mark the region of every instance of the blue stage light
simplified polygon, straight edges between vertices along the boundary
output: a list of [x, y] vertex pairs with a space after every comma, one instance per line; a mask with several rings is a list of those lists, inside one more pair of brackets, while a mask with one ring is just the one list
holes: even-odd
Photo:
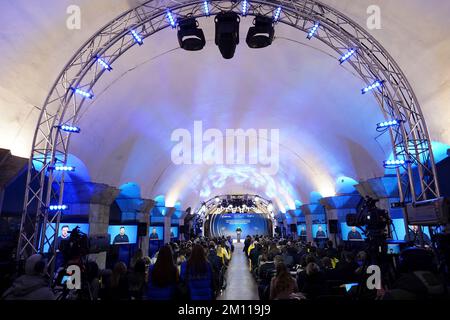
[[247, 15], [248, 9], [248, 4], [247, 0], [244, 0], [242, 4], [242, 15], [245, 16]]
[[176, 27], [176, 21], [171, 11], [168, 10], [166, 15], [169, 22], [173, 29], [174, 28]]
[[87, 98], [91, 99], [95, 96], [90, 92], [88, 92], [81, 89], [75, 88], [71, 87], [73, 88], [71, 88], [73, 92], [79, 95], [85, 97], [83, 98]]
[[356, 53], [356, 50], [354, 49], [352, 49], [349, 51], [339, 59], [340, 64], [342, 64], [346, 61], [352, 56]]
[[66, 132], [76, 133], [80, 133], [81, 129], [79, 127], [64, 125], [58, 127], [60, 128], [60, 129]]
[[279, 18], [281, 13], [281, 7], [278, 7], [275, 12], [274, 15], [273, 19], [274, 21], [278, 21]]
[[377, 129], [385, 129], [390, 127], [399, 126], [401, 122], [404, 122], [401, 120], [390, 120], [392, 121], [388, 121], [382, 122], [377, 124]]
[[50, 211], [56, 211], [67, 210], [68, 208], [68, 206], [66, 205], [50, 205], [49, 208]]
[[368, 93], [368, 92], [380, 87], [383, 85], [384, 81], [376, 80], [378, 81], [376, 81], [371, 85], [363, 89], [362, 90], [362, 94], [364, 94]]
[[392, 160], [388, 160], [383, 163], [385, 168], [397, 168], [401, 166], [403, 166], [409, 163], [411, 163], [411, 161], [407, 160], [403, 160], [396, 159]]
[[316, 33], [320, 25], [319, 21], [318, 23], [317, 21], [308, 34], [307, 39], [311, 39]]
[[210, 14], [209, 8], [208, 1], [204, 1], [204, 9], [205, 15], [209, 16]]
[[141, 36], [134, 30], [131, 30], [131, 33], [136, 43], [139, 43], [137, 44], [141, 45], [143, 44], [143, 40]]
[[99, 57], [97, 57], [97, 62], [105, 69], [109, 71], [113, 70], [112, 69], [112, 67], [101, 58]]
[[75, 167], [71, 166], [51, 166], [47, 169], [51, 170], [56, 171], [75, 171]]

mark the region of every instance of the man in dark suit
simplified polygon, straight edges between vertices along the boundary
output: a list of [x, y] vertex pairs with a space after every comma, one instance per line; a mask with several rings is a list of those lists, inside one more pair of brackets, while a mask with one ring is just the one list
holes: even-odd
[[115, 236], [114, 240], [113, 241], [113, 245], [118, 244], [129, 243], [129, 239], [127, 235], [125, 233], [125, 227], [120, 227], [119, 232], [119, 234]]
[[358, 230], [357, 231], [355, 226], [353, 226], [349, 232], [348, 235], [348, 239], [349, 241], [354, 240], [362, 240], [362, 236]]
[[316, 233], [316, 238], [326, 238], [326, 234], [323, 230], [321, 224], [320, 226], [319, 224], [318, 229]]
[[152, 230], [152, 232], [149, 237], [150, 240], [159, 240], [159, 237], [157, 231], [156, 233], [156, 228], [153, 227]]
[[239, 226], [236, 230], [237, 238], [237, 242], [240, 243], [242, 230]]

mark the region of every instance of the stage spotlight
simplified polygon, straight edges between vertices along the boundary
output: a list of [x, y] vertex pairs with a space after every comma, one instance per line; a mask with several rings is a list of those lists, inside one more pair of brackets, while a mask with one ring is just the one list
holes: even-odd
[[206, 16], [209, 16], [210, 14], [208, 1], [204, 1], [204, 7], [203, 5], [204, 11]]
[[371, 85], [363, 89], [362, 90], [362, 94], [364, 94], [368, 93], [368, 92], [380, 87], [381, 87], [384, 82], [385, 81], [380, 81], [378, 80], [376, 81]]
[[308, 34], [307, 39], [311, 39], [316, 33], [320, 25], [319, 22], [316, 22], [315, 24]]
[[91, 99], [95, 96], [90, 92], [84, 91], [83, 90], [71, 87], [71, 89], [73, 92], [82, 96], [85, 98], [87, 98]]
[[176, 27], [176, 21], [171, 11], [168, 10], [166, 15], [169, 22], [173, 29], [174, 28]]
[[75, 171], [75, 167], [71, 166], [51, 166], [47, 169], [49, 170], [58, 171]]
[[139, 43], [137, 44], [141, 45], [143, 44], [143, 40], [140, 36], [135, 30], [131, 30], [131, 33], [136, 43]]
[[271, 18], [260, 16], [256, 16], [253, 23], [255, 25], [252, 27], [250, 27], [246, 38], [247, 45], [251, 48], [263, 48], [271, 45], [274, 37], [274, 30], [273, 21]]
[[270, 203], [267, 205], [267, 209], [269, 212], [273, 212], [273, 210], [274, 208], [272, 203]]
[[55, 211], [66, 210], [68, 209], [68, 206], [66, 205], [50, 205], [48, 209], [51, 211]]
[[215, 22], [215, 43], [218, 47], [224, 59], [231, 59], [234, 55], [236, 47], [239, 43], [239, 28], [240, 18], [236, 13], [232, 12], [223, 12], [216, 15]]
[[178, 25], [178, 39], [180, 47], [188, 51], [197, 51], [203, 49], [206, 43], [205, 37], [202, 29], [198, 29], [198, 21], [194, 18], [191, 18], [180, 21]]
[[390, 160], [384, 161], [383, 165], [384, 165], [385, 168], [397, 168], [401, 166], [405, 165], [409, 163], [411, 163], [411, 161], [407, 160], [401, 160], [395, 159], [397, 160]]
[[402, 121], [403, 123], [403, 120], [391, 120], [393, 121], [389, 121], [378, 123], [377, 126], [377, 130], [389, 128], [390, 127], [399, 126]]
[[109, 71], [112, 71], [112, 67], [101, 58], [99, 57], [97, 57], [97, 62], [105, 69]]
[[246, 16], [248, 11], [248, 7], [249, 7], [247, 0], [244, 0], [242, 4], [242, 16]]
[[63, 131], [73, 133], [80, 133], [81, 129], [79, 127], [65, 125], [59, 126], [56, 127]]
[[273, 19], [274, 22], [277, 22], [280, 16], [281, 12], [281, 7], [278, 7], [274, 14]]
[[349, 51], [339, 59], [340, 64], [342, 64], [346, 61], [352, 56], [356, 53], [356, 50], [354, 49], [352, 49]]

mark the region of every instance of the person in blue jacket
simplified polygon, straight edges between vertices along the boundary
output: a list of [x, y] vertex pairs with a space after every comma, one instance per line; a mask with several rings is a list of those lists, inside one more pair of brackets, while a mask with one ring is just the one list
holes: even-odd
[[197, 244], [193, 246], [189, 259], [181, 264], [180, 281], [186, 284], [188, 291], [190, 300], [214, 300], [214, 283], [213, 270], [205, 255], [205, 250], [201, 245]]

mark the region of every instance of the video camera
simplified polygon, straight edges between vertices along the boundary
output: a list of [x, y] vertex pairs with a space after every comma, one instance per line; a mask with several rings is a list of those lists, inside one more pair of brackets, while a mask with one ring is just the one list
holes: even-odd
[[60, 246], [60, 250], [66, 262], [80, 257], [86, 256], [89, 252], [89, 240], [87, 235], [80, 230], [79, 225], [69, 232], [70, 234], [69, 239], [65, 241], [61, 241]]

